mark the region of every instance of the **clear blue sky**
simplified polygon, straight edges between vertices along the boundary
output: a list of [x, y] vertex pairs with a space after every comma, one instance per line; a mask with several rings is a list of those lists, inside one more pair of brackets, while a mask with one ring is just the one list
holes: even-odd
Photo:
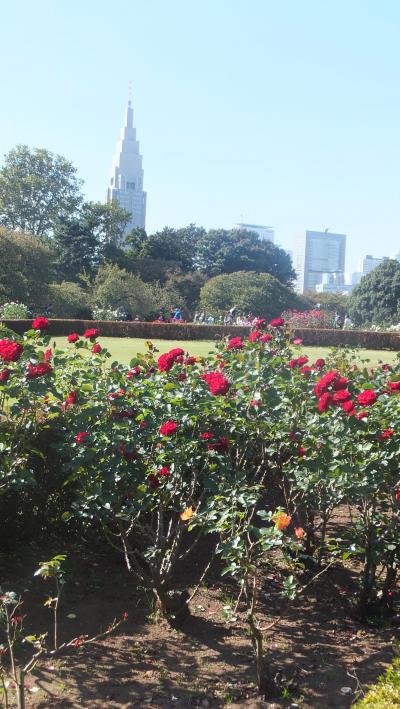
[[328, 229], [348, 234], [347, 269], [353, 269], [358, 255], [389, 255], [400, 248], [400, 3], [396, 0], [219, 0], [79, 0], [22, 0], [2, 4], [0, 146], [2, 154], [18, 143], [49, 149], [72, 159], [84, 181], [87, 199], [103, 200], [128, 93], [128, 81], [132, 78], [135, 120], [144, 161], [148, 230], [196, 222], [207, 227], [228, 226], [239, 220], [275, 226], [277, 242], [291, 249], [294, 234], [306, 229]]

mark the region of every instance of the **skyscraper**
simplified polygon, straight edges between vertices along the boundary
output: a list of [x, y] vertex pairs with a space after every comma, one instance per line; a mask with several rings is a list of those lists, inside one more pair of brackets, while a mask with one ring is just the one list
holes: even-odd
[[327, 231], [322, 232], [312, 231], [307, 231], [297, 239], [294, 257], [294, 268], [297, 274], [297, 279], [296, 288], [298, 292], [303, 293], [309, 290], [315, 291], [316, 285], [321, 284], [323, 280], [323, 274], [335, 274], [339, 276], [344, 273], [345, 261], [346, 235], [332, 233]]
[[257, 233], [261, 241], [269, 241], [274, 242], [274, 230], [272, 227], [245, 223], [236, 223], [234, 226], [235, 229], [238, 229]]
[[126, 114], [125, 122], [117, 145], [112, 164], [109, 186], [107, 192], [107, 202], [115, 201], [132, 216], [125, 229], [125, 235], [135, 227], [145, 228], [146, 212], [146, 194], [143, 190], [143, 178], [142, 157], [139, 151], [139, 144], [136, 138], [136, 130], [133, 125], [133, 109], [129, 99]]

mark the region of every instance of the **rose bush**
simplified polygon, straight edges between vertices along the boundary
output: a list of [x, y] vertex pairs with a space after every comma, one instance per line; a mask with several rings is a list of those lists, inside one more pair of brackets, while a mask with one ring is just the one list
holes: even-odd
[[[65, 463], [63, 488], [71, 489], [71, 503], [64, 511], [64, 521], [76, 519], [104, 532], [106, 539], [123, 554], [128, 570], [155, 594], [157, 606], [170, 617], [186, 611], [189, 593], [179, 580], [178, 565], [194, 558], [200, 538], [210, 534], [205, 569], [216, 554], [225, 560], [225, 569], [245, 591], [250, 635], [256, 652], [260, 687], [264, 682], [262, 645], [256, 620], [255, 573], [266, 556], [282, 570], [282, 559], [287, 562], [287, 573], [281, 570], [283, 591], [291, 598], [296, 593], [297, 578], [305, 567], [320, 570], [327, 561], [353, 558], [363, 566], [356, 610], [364, 618], [391, 608], [400, 557], [400, 486], [398, 468], [400, 393], [400, 367], [355, 365], [351, 355], [333, 353], [326, 359], [308, 360], [291, 340], [289, 327], [279, 318], [268, 324], [259, 322], [249, 337], [220, 342], [208, 358], [193, 358], [180, 347], [160, 356], [149, 342], [147, 354], [132, 358], [129, 367], [112, 361], [96, 328], [69, 336], [66, 350], [53, 347], [44, 321], [20, 338], [7, 330], [0, 333], [0, 389], [2, 413], [0, 458], [2, 490], [35, 483], [31, 468], [33, 442], [41, 429], [63, 431], [56, 448]], [[330, 520], [344, 505], [349, 511], [348, 521], [334, 537]], [[203, 570], [192, 564], [194, 581], [200, 581]]]

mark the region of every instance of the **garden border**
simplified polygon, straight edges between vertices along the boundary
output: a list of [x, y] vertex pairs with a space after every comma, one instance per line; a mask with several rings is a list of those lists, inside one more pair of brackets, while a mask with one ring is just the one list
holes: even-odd
[[[129, 337], [145, 339], [178, 340], [217, 340], [229, 336], [247, 336], [250, 331], [250, 327], [240, 326], [207, 325], [191, 323], [132, 322], [54, 319], [50, 319], [50, 334], [56, 336], [65, 336], [74, 332], [81, 334], [88, 328], [98, 327], [102, 336], [117, 337]], [[400, 351], [400, 333], [394, 332], [380, 332], [356, 330], [348, 330], [297, 328], [293, 330], [293, 336], [301, 338], [305, 346], [337, 346], [362, 347], [367, 349], [388, 350]], [[4, 325], [21, 335], [31, 327], [31, 320], [2, 320]]]

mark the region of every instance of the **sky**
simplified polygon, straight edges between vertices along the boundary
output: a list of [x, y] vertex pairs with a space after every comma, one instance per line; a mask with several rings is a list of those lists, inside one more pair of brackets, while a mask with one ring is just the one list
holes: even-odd
[[21, 0], [2, 4], [0, 147], [1, 156], [17, 144], [44, 148], [63, 155], [76, 165], [87, 199], [104, 201], [112, 158], [124, 116], [130, 79], [133, 85], [134, 118], [143, 159], [147, 207], [147, 231], [189, 224], [229, 228], [238, 220], [275, 227], [276, 242], [291, 250], [295, 236], [310, 228], [347, 234], [347, 271], [355, 270], [360, 255], [389, 256], [400, 249], [400, 3], [396, 0], [206, 0], [107, 0]]

